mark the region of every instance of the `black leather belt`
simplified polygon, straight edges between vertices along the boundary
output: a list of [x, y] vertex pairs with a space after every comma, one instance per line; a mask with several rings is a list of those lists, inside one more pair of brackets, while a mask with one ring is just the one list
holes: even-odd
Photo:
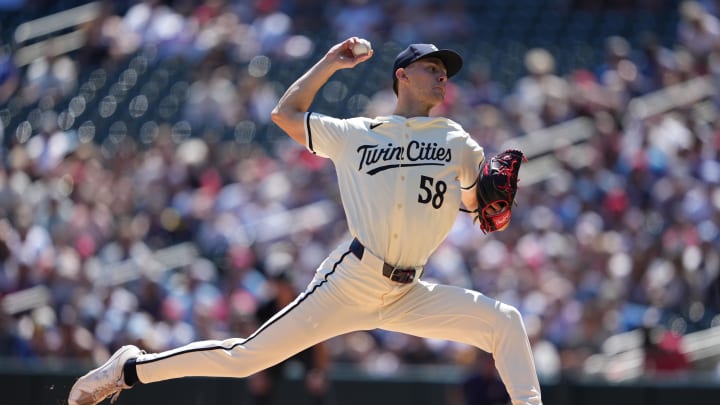
[[[382, 272], [384, 276], [395, 282], [407, 284], [413, 282], [416, 277], [421, 270], [418, 268], [397, 268], [394, 266], [384, 262]], [[361, 261], [365, 251], [365, 248], [357, 238], [354, 238], [350, 246], [350, 251]]]

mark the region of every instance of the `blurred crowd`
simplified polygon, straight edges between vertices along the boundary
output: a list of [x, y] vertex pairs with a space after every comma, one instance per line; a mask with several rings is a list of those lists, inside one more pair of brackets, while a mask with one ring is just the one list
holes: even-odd
[[[385, 43], [432, 42], [472, 43], [472, 18], [467, 1], [262, 0], [252, 2], [224, 0], [103, 2], [100, 16], [84, 25], [89, 43], [72, 54], [39, 59], [21, 68], [13, 65], [11, 52], [0, 53], [0, 105], [39, 105], [37, 120], [4, 129], [0, 171], [0, 301], [37, 286], [46, 286], [50, 294], [28, 296], [27, 308], [0, 311], [0, 355], [29, 363], [50, 358], [101, 360], [120, 345], [134, 342], [149, 351], [161, 351], [195, 340], [246, 336], [258, 326], [257, 310], [275, 297], [271, 278], [287, 273], [300, 292], [326, 254], [347, 235], [332, 165], [285, 138], [253, 139], [254, 129], [269, 122], [269, 111], [295, 75], [272, 81], [268, 73], [298, 59], [305, 68], [320, 51], [312, 34], [319, 25], [334, 36], [329, 43], [354, 35], [369, 38], [381, 54]], [[720, 1], [680, 2], [676, 42], [670, 46], [648, 31], [638, 41], [614, 35], [605, 39], [603, 63], [560, 72], [555, 55], [546, 48], [532, 48], [523, 53], [523, 74], [509, 87], [494, 78], [497, 67], [466, 54], [466, 69], [449, 88], [446, 102], [432, 112], [459, 121], [490, 155], [510, 139], [580, 117], [591, 117], [594, 131], [580, 157], [563, 148], [551, 152], [558, 166], [541, 182], [521, 187], [511, 227], [505, 232], [484, 236], [468, 217], [459, 217], [453, 232], [428, 263], [425, 278], [472, 288], [518, 307], [524, 315], [541, 378], [582, 375], [585, 359], [599, 351], [608, 336], [639, 328], [662, 328], [680, 335], [720, 324], [720, 118], [716, 113], [718, 99], [711, 97], [704, 109], [684, 104], [640, 118], [627, 114], [630, 100], [697, 78], [720, 79]], [[194, 68], [179, 112], [181, 121], [204, 130], [184, 137], [172, 123], [158, 122], [152, 131], [111, 136], [112, 148], [64, 124], [61, 100], [89, 94], [77, 89], [87, 68], [111, 69], [139, 52], [162, 59], [179, 57]], [[332, 339], [327, 345], [334, 362], [356, 364], [375, 374], [392, 373], [408, 364], [456, 363], [472, 368], [477, 356], [466, 346], [377, 331], [361, 331]], [[358, 114], [372, 116], [390, 113], [394, 95], [388, 86], [375, 88], [358, 105]], [[165, 266], [153, 253], [172, 246], [182, 246], [180, 265]], [[373, 77], [391, 79], [389, 69]], [[320, 95], [332, 102], [332, 90]]]

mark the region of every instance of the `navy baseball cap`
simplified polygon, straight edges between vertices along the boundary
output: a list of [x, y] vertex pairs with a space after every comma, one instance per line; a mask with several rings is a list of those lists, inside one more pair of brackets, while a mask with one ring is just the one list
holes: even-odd
[[411, 44], [397, 55], [394, 63], [393, 74], [393, 89], [397, 95], [397, 80], [395, 76], [397, 69], [406, 67], [418, 60], [429, 57], [435, 57], [441, 60], [445, 66], [447, 73], [447, 77], [449, 78], [456, 74], [461, 70], [463, 63], [462, 57], [455, 51], [447, 49], [438, 49], [434, 44]]

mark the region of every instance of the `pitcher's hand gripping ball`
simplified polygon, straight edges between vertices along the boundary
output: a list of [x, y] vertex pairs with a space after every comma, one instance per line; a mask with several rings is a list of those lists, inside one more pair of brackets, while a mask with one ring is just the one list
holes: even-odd
[[485, 159], [481, 164], [477, 180], [476, 193], [478, 204], [476, 220], [479, 221], [481, 230], [485, 233], [493, 232], [504, 228], [510, 221], [512, 208], [517, 190], [518, 176], [522, 161], [528, 161], [520, 150], [509, 149], [496, 155], [489, 159]]
[[354, 56], [360, 56], [368, 54], [372, 49], [370, 42], [366, 40], [362, 39], [361, 39], [352, 47], [352, 52]]

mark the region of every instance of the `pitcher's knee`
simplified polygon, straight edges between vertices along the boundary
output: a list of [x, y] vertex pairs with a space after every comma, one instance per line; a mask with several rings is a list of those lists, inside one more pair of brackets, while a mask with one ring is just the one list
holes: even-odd
[[504, 326], [500, 329], [508, 330], [506, 329], [517, 329], [519, 328], [524, 330], [524, 325], [521, 313], [516, 307], [507, 304], [501, 303], [498, 309], [499, 309], [501, 315], [499, 321]]

